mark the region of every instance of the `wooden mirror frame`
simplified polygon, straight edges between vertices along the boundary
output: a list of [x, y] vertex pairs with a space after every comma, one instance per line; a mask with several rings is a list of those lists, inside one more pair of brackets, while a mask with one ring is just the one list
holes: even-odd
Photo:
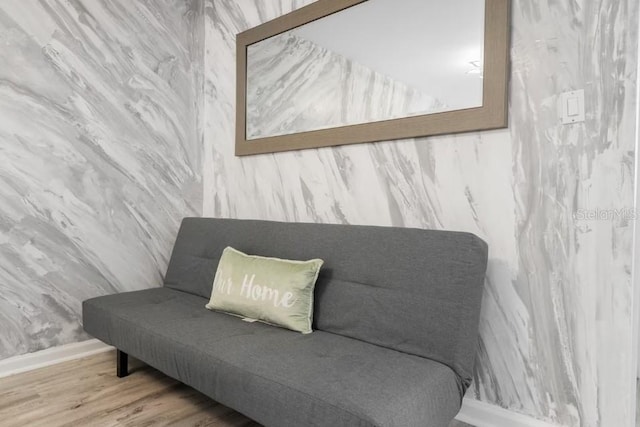
[[391, 140], [502, 128], [507, 127], [510, 8], [510, 0], [485, 0], [485, 20], [483, 72], [483, 106], [477, 107], [331, 128], [246, 140], [246, 108], [247, 50], [248, 46], [305, 24], [330, 15], [369, 0], [319, 0], [304, 7], [238, 34], [236, 40], [237, 54], [236, 87], [236, 138], [235, 155], [240, 156], [359, 143]]

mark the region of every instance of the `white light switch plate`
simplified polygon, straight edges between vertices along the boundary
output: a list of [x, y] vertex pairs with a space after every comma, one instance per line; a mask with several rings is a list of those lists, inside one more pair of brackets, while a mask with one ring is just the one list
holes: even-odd
[[585, 120], [584, 89], [562, 93], [559, 99], [559, 112], [560, 118], [563, 124], [572, 124], [586, 121]]

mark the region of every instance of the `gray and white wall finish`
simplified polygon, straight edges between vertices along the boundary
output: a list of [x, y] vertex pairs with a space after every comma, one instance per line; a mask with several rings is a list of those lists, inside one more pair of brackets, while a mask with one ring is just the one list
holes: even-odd
[[[581, 220], [578, 212], [628, 209], [633, 206], [635, 152], [638, 3], [634, 0], [587, 0], [571, 2], [513, 0], [512, 61], [509, 129], [471, 134], [368, 144], [241, 158], [234, 157], [235, 33], [310, 3], [306, 0], [204, 0], [0, 1], [0, 325], [0, 358], [87, 338], [80, 332], [80, 301], [94, 295], [159, 285], [180, 217], [194, 215], [443, 228], [473, 231], [487, 240], [491, 248], [476, 379], [470, 397], [564, 426], [625, 426], [632, 417], [626, 385], [634, 375], [631, 368], [631, 222], [623, 216], [600, 220]], [[581, 88], [586, 90], [587, 120], [582, 125], [562, 126], [557, 118], [555, 101], [559, 92]]]
[[[487, 132], [282, 153], [242, 158], [234, 158], [235, 34], [311, 2], [294, 0], [260, 1], [206, 0], [205, 4], [204, 215], [245, 218], [426, 227], [472, 231], [487, 240], [491, 251], [481, 323], [481, 336], [476, 378], [469, 397], [562, 426], [628, 426], [633, 416], [628, 384], [633, 380], [631, 324], [631, 277], [633, 222], [622, 214], [594, 220], [586, 218], [590, 212], [621, 212], [633, 207], [635, 158], [636, 96], [639, 6], [636, 0], [588, 0], [572, 2], [513, 0], [510, 105], [510, 128]], [[558, 120], [556, 102], [559, 92], [585, 88], [587, 109], [586, 122], [565, 127]]]
[[0, 0], [0, 359], [89, 338], [81, 329], [81, 301], [92, 296], [160, 285], [181, 217], [202, 214], [202, 69], [204, 41], [202, 2], [177, 0], [82, 0], [72, 1]]

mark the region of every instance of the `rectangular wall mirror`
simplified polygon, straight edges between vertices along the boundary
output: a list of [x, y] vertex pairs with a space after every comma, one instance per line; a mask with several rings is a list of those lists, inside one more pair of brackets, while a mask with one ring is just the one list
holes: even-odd
[[239, 34], [237, 38], [237, 87], [236, 156], [328, 146], [500, 128], [507, 126], [507, 104], [509, 32], [509, 0], [321, 0]]

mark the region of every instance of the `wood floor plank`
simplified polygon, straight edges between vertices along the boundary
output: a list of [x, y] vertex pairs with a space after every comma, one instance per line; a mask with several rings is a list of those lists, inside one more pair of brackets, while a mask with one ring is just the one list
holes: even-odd
[[260, 425], [241, 414], [212, 400], [206, 396], [133, 358], [130, 358], [130, 375], [124, 378], [117, 378], [115, 374], [115, 351], [100, 354], [0, 379], [0, 426], [5, 427], [158, 427], [164, 426], [187, 427], [260, 427]]
[[242, 415], [214, 401], [193, 389], [132, 358], [130, 362], [132, 375], [121, 379], [115, 376], [115, 352], [110, 352], [0, 379], [0, 420], [3, 427], [22, 427], [27, 425], [32, 427], [111, 426], [137, 427], [148, 426], [205, 426], [228, 427], [258, 425]]

